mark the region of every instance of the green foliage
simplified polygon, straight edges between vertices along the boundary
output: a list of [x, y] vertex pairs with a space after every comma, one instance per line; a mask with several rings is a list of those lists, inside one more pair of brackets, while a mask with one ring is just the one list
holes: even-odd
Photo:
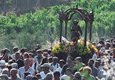
[[[77, 7], [75, 6], [81, 7], [89, 11], [93, 10], [95, 15], [95, 19], [93, 25], [93, 35], [96, 35], [97, 32], [99, 37], [104, 36], [111, 36], [115, 34], [115, 5], [115, 0], [73, 0], [71, 3], [71, 4], [55, 6], [50, 7], [46, 8], [42, 8], [39, 10], [37, 10], [33, 13], [29, 13], [23, 14], [19, 16], [15, 16], [17, 15], [13, 12], [7, 13], [7, 15], [5, 16], [0, 16], [0, 44], [1, 44], [0, 48], [2, 48], [7, 47], [11, 49], [12, 47], [17, 46], [21, 48], [22, 47], [26, 47], [29, 49], [30, 49], [34, 48], [37, 43], [45, 45], [47, 41], [53, 42], [57, 37], [58, 39], [59, 31], [59, 27], [60, 25], [58, 17], [58, 13], [62, 10], [64, 10], [64, 11], [70, 8]], [[83, 27], [84, 27], [84, 23], [83, 23], [80, 18], [80, 26]], [[71, 23], [72, 22], [69, 22], [68, 29], [70, 29]], [[76, 16], [73, 18], [77, 18]], [[8, 2], [9, 4], [11, 3], [9, 2]]]

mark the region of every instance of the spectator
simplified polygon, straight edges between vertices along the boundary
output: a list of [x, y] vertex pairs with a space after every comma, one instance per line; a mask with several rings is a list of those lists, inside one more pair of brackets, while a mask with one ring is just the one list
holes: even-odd
[[3, 68], [5, 68], [5, 60], [0, 60], [0, 73], [1, 73]]
[[22, 79], [18, 77], [18, 70], [14, 68], [12, 68], [10, 72], [11, 78], [10, 80], [22, 80]]
[[19, 52], [16, 52], [15, 55], [15, 60], [18, 66], [18, 70], [19, 68], [24, 66], [24, 62], [21, 58], [21, 56]]
[[57, 57], [53, 57], [53, 61], [52, 59], [53, 62], [51, 64], [52, 71], [54, 71], [61, 66], [59, 65], [58, 61], [58, 58]]
[[13, 53], [19, 52], [17, 51], [19, 50], [18, 47], [14, 47], [13, 49]]
[[41, 79], [45, 79], [45, 78], [48, 73], [52, 73], [52, 71], [50, 69], [50, 65], [47, 63], [45, 63], [42, 65], [43, 71], [40, 72]]
[[57, 68], [56, 71], [60, 71], [58, 72], [62, 73], [63, 66], [65, 65], [65, 61], [61, 59], [59, 62], [60, 67]]
[[14, 60], [15, 58], [15, 53], [18, 52], [19, 49], [16, 47], [14, 47], [13, 50], [13, 54], [11, 55]]
[[83, 72], [81, 73], [83, 77], [83, 79], [88, 80], [95, 80], [95, 77], [91, 75], [92, 71], [90, 67], [87, 66], [83, 68]]
[[92, 73], [91, 73], [95, 78], [97, 75], [98, 71], [96, 67], [94, 65], [94, 60], [90, 59], [88, 63], [88, 66], [92, 69]]
[[73, 78], [69, 76], [73, 75], [71, 74], [71, 70], [68, 68], [67, 68], [64, 75], [61, 76], [61, 80], [71, 80]]
[[18, 69], [18, 64], [17, 63], [13, 63], [11, 64], [12, 68], [14, 68]]
[[24, 67], [19, 68], [19, 69], [18, 73], [19, 71], [19, 75], [23, 80], [25, 78], [24, 73], [27, 72], [31, 75], [33, 75], [35, 71], [31, 68], [33, 67], [30, 67], [30, 60], [31, 59], [28, 58], [24, 59]]
[[2, 74], [1, 76], [0, 74], [0, 79], [3, 80], [9, 80], [8, 75], [4, 74]]
[[56, 71], [52, 74], [54, 75], [54, 80], [60, 80], [60, 75], [61, 77], [60, 72]]
[[80, 72], [75, 72], [73, 80], [82, 80], [82, 76], [81, 76]]
[[15, 61], [17, 61], [21, 59], [20, 53], [18, 52], [16, 52], [14, 56], [16, 57], [14, 57]]
[[72, 60], [71, 56], [68, 56], [66, 62], [66, 63], [63, 67], [62, 71], [62, 75], [64, 75], [66, 71], [67, 68], [71, 68], [69, 69], [73, 68], [74, 64]]
[[8, 68], [4, 68], [2, 71], [2, 74], [7, 74], [5, 75], [9, 76], [9, 69]]
[[81, 57], [76, 57], [74, 62], [75, 64], [73, 68], [73, 72], [79, 71], [81, 67], [84, 67], [85, 65], [86, 64], [82, 63], [82, 61]]
[[45, 79], [45, 78], [48, 73], [52, 73], [50, 69], [50, 65], [47, 63], [45, 63], [41, 66], [43, 67], [43, 71], [40, 72], [41, 79]]
[[42, 66], [44, 63], [48, 63], [48, 59], [46, 57], [42, 59], [41, 64]]
[[44, 58], [48, 58], [49, 56], [48, 52], [44, 51], [42, 55], [43, 55]]
[[45, 78], [44, 80], [53, 80], [53, 75], [50, 73], [48, 73]]
[[[43, 60], [42, 57], [41, 51], [39, 52], [38, 53], [34, 58], [35, 58], [34, 62], [35, 61], [34, 65], [34, 69], [37, 71], [41, 70], [40, 69], [41, 64], [43, 64], [42, 61]], [[46, 60], [47, 62], [47, 59]]]
[[4, 60], [6, 61], [4, 62], [8, 62], [9, 58], [10, 60], [11, 58], [8, 53], [10, 52], [9, 49], [6, 48], [4, 49], [3, 50], [1, 59]]
[[31, 75], [27, 75], [26, 78], [26, 80], [33, 80], [33, 76]]

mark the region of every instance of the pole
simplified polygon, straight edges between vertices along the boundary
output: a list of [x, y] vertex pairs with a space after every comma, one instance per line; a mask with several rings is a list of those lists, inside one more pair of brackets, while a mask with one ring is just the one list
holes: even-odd
[[68, 21], [66, 19], [65, 24], [65, 38], [67, 38], [67, 25]]
[[87, 33], [88, 23], [89, 22], [85, 21], [86, 25], [85, 30], [84, 42], [84, 46], [88, 45], [87, 44]]
[[89, 38], [90, 42], [92, 38], [92, 27], [94, 19], [94, 14], [93, 9], [91, 13], [90, 11], [90, 27]]
[[60, 44], [62, 41], [62, 32], [63, 22], [64, 21], [60, 20]]
[[89, 35], [89, 39], [91, 42], [92, 38], [92, 24], [94, 23], [90, 22], [90, 28], [89, 32], [90, 30]]
[[62, 30], [63, 22], [64, 21], [60, 20], [60, 44], [62, 41]]

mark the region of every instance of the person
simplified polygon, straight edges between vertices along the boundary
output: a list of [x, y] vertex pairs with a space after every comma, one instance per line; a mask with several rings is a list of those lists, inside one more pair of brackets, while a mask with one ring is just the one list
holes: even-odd
[[74, 65], [73, 60], [72, 62], [72, 57], [70, 56], [68, 56], [66, 62], [67, 63], [63, 66], [61, 74], [64, 75], [66, 71], [67, 67], [68, 68], [72, 69]]
[[67, 68], [64, 74], [65, 75], [63, 75], [59, 78], [62, 80], [71, 80], [73, 75], [72, 74], [70, 69], [68, 68]]
[[58, 57], [53, 57], [53, 62], [51, 64], [52, 71], [54, 71], [61, 66], [59, 64], [58, 61]]
[[19, 51], [19, 48], [18, 47], [14, 47], [13, 49], [13, 53], [15, 53]]
[[43, 51], [43, 52], [42, 54], [43, 58], [48, 58], [49, 56], [48, 52], [47, 51]]
[[97, 77], [100, 79], [104, 77], [105, 77], [103, 68], [102, 68], [100, 60], [98, 60], [95, 62], [95, 66], [97, 69], [98, 70]]
[[13, 67], [10, 71], [10, 73], [11, 79], [9, 80], [22, 80], [22, 79], [18, 77], [18, 70], [14, 68]]
[[9, 80], [8, 75], [4, 74], [2, 74], [1, 76], [0, 74], [0, 79], [3, 80]]
[[21, 48], [19, 52], [20, 52], [21, 59], [24, 60], [24, 52], [25, 54], [28, 50], [26, 48], [22, 48], [22, 50]]
[[54, 61], [52, 61], [52, 57], [49, 57], [48, 60], [49, 65], [52, 65], [50, 64]]
[[92, 74], [91, 76], [92, 71], [90, 67], [89, 66], [85, 66], [83, 69], [83, 71], [81, 73], [82, 77], [83, 75], [83, 80], [95, 80], [95, 78]]
[[45, 78], [44, 80], [53, 80], [53, 75], [50, 73], [48, 73]]
[[30, 57], [28, 52], [25, 52], [23, 56], [23, 59], [29, 58]]
[[60, 71], [58, 72], [62, 73], [63, 66], [65, 65], [65, 62], [62, 58], [59, 62], [60, 67], [55, 70], [56, 71]]
[[15, 60], [18, 66], [18, 70], [19, 68], [24, 66], [24, 62], [21, 58], [21, 56], [19, 52], [16, 52], [15, 55]]
[[9, 69], [7, 68], [5, 68], [2, 70], [2, 74], [5, 74], [9, 76]]
[[27, 75], [26, 78], [26, 80], [33, 80], [33, 76], [31, 75]]
[[94, 61], [95, 62], [97, 58], [97, 55], [94, 51], [93, 54], [92, 58]]
[[14, 60], [15, 58], [15, 53], [18, 52], [19, 49], [16, 47], [14, 47], [13, 50], [13, 54], [11, 56]]
[[35, 63], [34, 64], [34, 68], [36, 71], [40, 71], [40, 67], [42, 63], [43, 58], [42, 55], [42, 51], [37, 50], [36, 54], [37, 52], [37, 54], [34, 58]]
[[36, 78], [39, 80], [41, 80], [41, 76], [39, 72], [36, 74]]
[[88, 64], [88, 65], [92, 70], [92, 74], [95, 78], [97, 75], [98, 71], [96, 67], [94, 65], [94, 60], [93, 59], [89, 59]]
[[81, 76], [80, 72], [76, 72], [75, 71], [73, 80], [82, 80], [82, 76]]
[[12, 68], [14, 68], [18, 69], [18, 64], [14, 62], [14, 63], [11, 64]]
[[19, 75], [22, 79], [26, 79], [24, 78], [28, 75], [24, 74], [27, 73], [31, 75], [33, 75], [35, 71], [34, 72], [34, 68], [33, 70], [31, 66], [30, 68], [30, 60], [31, 59], [28, 58], [24, 59], [24, 66], [20, 68], [19, 67], [18, 73], [19, 71]]
[[14, 57], [15, 61], [19, 60], [21, 57], [19, 52], [16, 52], [14, 55]]
[[10, 58], [11, 59], [12, 59], [9, 55], [8, 53], [10, 52], [9, 49], [5, 48], [6, 49], [3, 49], [2, 53], [1, 60], [5, 60], [5, 62], [8, 62]]
[[44, 59], [43, 57], [40, 64], [43, 65], [43, 64], [48, 62], [48, 59], [45, 57]]
[[[31, 52], [27, 53], [29, 54], [29, 58], [31, 59], [30, 65], [32, 68], [34, 66], [34, 62], [33, 53], [29, 53]], [[34, 69], [35, 68], [33, 68], [33, 69]]]
[[59, 71], [56, 71], [52, 74], [54, 75], [54, 79], [52, 80], [60, 80], [60, 76], [61, 76]]
[[40, 72], [41, 79], [44, 80], [46, 76], [48, 73], [52, 73], [52, 71], [50, 69], [50, 65], [48, 63], [44, 63], [41, 67], [43, 68], [43, 71]]
[[85, 65], [82, 61], [81, 57], [76, 57], [74, 61], [75, 64], [73, 68], [73, 72], [79, 71], [81, 67], [84, 67]]
[[0, 60], [0, 75], [1, 73], [3, 68], [5, 68], [5, 60]]

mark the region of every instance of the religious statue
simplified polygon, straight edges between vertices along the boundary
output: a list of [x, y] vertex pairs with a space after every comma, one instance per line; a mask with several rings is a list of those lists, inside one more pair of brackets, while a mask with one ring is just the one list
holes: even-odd
[[77, 42], [80, 37], [82, 34], [82, 32], [80, 26], [78, 25], [78, 21], [74, 20], [73, 23], [72, 30], [71, 28], [72, 33], [71, 38], [73, 42]]

